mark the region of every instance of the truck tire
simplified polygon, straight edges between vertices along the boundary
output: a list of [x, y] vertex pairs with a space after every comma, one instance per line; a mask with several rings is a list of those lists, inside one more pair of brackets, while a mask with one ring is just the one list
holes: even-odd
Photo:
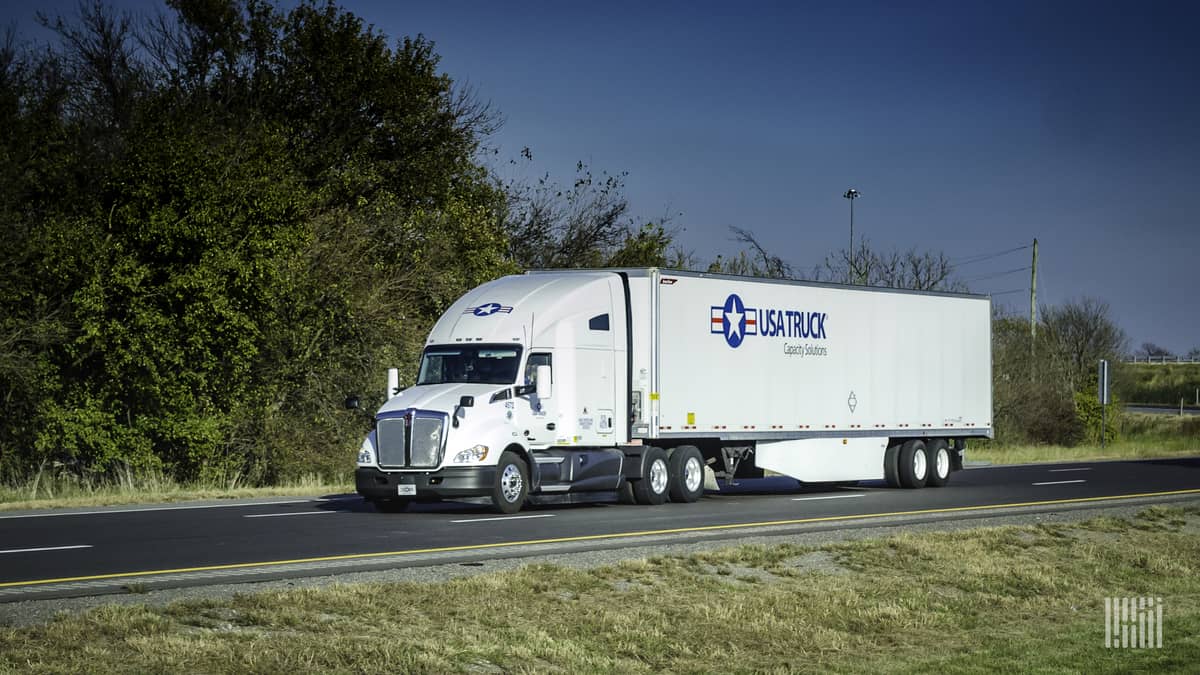
[[410, 499], [400, 499], [376, 499], [371, 502], [377, 511], [383, 513], [397, 513], [406, 511], [411, 503]]
[[669, 492], [671, 500], [678, 503], [691, 503], [697, 501], [704, 493], [704, 464], [700, 451], [695, 446], [680, 446], [671, 453], [668, 461], [669, 471]]
[[887, 486], [891, 488], [900, 488], [901, 484], [899, 478], [899, 462], [898, 458], [901, 446], [900, 444], [891, 444], [886, 448], [884, 456], [884, 475]]
[[948, 442], [943, 439], [936, 439], [929, 442], [925, 449], [927, 457], [928, 474], [926, 485], [933, 487], [941, 487], [947, 484], [950, 476], [952, 461]]
[[511, 451], [506, 451], [501, 454], [497, 467], [495, 479], [492, 490], [491, 498], [494, 508], [501, 513], [508, 514], [518, 513], [525, 502], [528, 494], [529, 480], [529, 472], [526, 462], [518, 455]]
[[638, 504], [647, 505], [659, 505], [665, 502], [668, 495], [670, 479], [670, 472], [666, 451], [656, 447], [650, 447], [643, 454], [643, 465], [642, 478], [634, 482], [632, 486], [635, 500]]
[[928, 457], [925, 451], [925, 445], [923, 441], [914, 439], [907, 441], [901, 446], [898, 458], [898, 472], [900, 485], [905, 488], [914, 489], [924, 487], [928, 474]]

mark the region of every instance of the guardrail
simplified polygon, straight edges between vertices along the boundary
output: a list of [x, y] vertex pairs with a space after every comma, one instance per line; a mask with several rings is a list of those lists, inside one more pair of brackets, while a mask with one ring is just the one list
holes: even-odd
[[1128, 360], [1123, 361], [1127, 363], [1158, 364], [1183, 364], [1200, 363], [1200, 358], [1176, 356], [1162, 356], [1140, 357], [1135, 356]]

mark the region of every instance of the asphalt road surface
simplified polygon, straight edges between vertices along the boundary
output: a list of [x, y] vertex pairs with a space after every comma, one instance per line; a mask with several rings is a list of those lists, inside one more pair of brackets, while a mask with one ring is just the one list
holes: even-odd
[[1157, 460], [983, 467], [955, 473], [947, 487], [916, 490], [889, 489], [876, 481], [849, 488], [802, 486], [787, 477], [740, 481], [738, 486], [708, 493], [700, 502], [652, 507], [611, 504], [534, 507], [513, 516], [501, 516], [480, 505], [456, 503], [419, 504], [407, 513], [381, 514], [356, 496], [111, 508], [69, 511], [0, 513], [0, 602], [46, 597], [68, 597], [154, 588], [331, 574], [344, 572], [638, 545], [659, 540], [725, 538], [812, 529], [877, 526], [882, 522], [960, 519], [1014, 511], [1049, 511], [1112, 503], [1200, 498], [1200, 457]]

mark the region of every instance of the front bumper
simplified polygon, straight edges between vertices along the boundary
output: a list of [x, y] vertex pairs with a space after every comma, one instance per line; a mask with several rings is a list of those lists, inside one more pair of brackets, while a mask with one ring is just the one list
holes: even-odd
[[369, 500], [393, 498], [398, 497], [399, 485], [416, 485], [416, 498], [455, 498], [489, 496], [495, 483], [496, 466], [466, 466], [444, 468], [440, 470], [428, 472], [386, 472], [374, 467], [358, 467], [355, 473], [357, 493]]

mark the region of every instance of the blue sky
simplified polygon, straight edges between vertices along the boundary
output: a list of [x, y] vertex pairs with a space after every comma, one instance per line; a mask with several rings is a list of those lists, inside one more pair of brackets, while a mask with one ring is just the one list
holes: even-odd
[[[807, 270], [848, 241], [847, 187], [863, 193], [855, 204], [855, 234], [867, 236], [877, 248], [940, 250], [956, 260], [1040, 241], [1039, 300], [1045, 305], [1090, 295], [1107, 301], [1135, 347], [1148, 340], [1182, 353], [1200, 345], [1200, 217], [1200, 4], [1193, 2], [668, 3], [458, 2], [405, 3], [346, 0], [343, 5], [391, 37], [421, 33], [435, 42], [445, 71], [492, 103], [507, 122], [490, 143], [500, 150], [494, 164], [507, 175], [571, 179], [577, 161], [611, 172], [627, 171], [627, 193], [640, 219], [672, 215], [682, 244], [703, 261], [738, 250], [728, 231], [730, 224], [752, 230], [774, 253]], [[967, 280], [1030, 265], [1027, 250], [960, 269]], [[1028, 271], [971, 283], [978, 293], [1029, 288]], [[30, 35], [32, 9], [5, 6], [0, 15]], [[1028, 290], [995, 297], [997, 302], [1028, 310]], [[50, 0], [42, 11], [72, 13], [75, 2]], [[141, 0], [118, 0], [115, 5], [141, 11], [158, 4]], [[508, 162], [527, 146], [535, 159], [514, 169]]]

